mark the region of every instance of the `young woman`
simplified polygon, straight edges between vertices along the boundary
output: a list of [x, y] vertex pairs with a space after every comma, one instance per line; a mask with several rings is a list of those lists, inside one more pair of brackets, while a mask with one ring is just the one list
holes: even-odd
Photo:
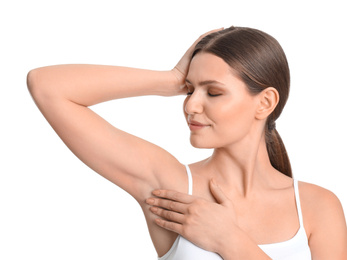
[[[209, 32], [198, 39], [171, 71], [153, 71], [111, 66], [87, 65], [66, 65], [45, 67], [32, 70], [28, 75], [28, 87], [38, 107], [57, 133], [69, 148], [88, 166], [132, 195], [143, 209], [152, 240], [160, 259], [312, 259], [347, 259], [347, 232], [345, 219], [341, 204], [334, 194], [318, 186], [293, 180], [289, 161], [283, 144], [275, 126], [275, 121], [280, 115], [289, 94], [289, 70], [285, 54], [276, 40], [264, 32], [249, 28], [232, 27]], [[146, 95], [174, 96], [173, 95], [187, 94], [183, 109], [191, 132], [190, 142], [196, 148], [215, 148], [212, 156], [202, 161], [185, 166], [163, 149], [114, 127], [87, 107], [101, 102], [127, 97]]]

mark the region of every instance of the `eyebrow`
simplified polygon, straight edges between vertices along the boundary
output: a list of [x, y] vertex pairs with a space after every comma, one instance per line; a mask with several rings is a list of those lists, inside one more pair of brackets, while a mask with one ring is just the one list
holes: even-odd
[[[203, 86], [205, 85], [214, 84], [224, 85], [224, 84], [218, 81], [214, 80], [204, 80], [206, 81], [202, 81], [197, 84]], [[193, 85], [187, 78], [185, 81], [190, 84]]]

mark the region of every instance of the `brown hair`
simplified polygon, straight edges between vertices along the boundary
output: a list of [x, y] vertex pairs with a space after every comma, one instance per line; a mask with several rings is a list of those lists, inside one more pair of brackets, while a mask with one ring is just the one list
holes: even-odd
[[279, 102], [273, 112], [268, 116], [265, 132], [265, 141], [271, 164], [279, 171], [292, 178], [292, 172], [290, 162], [285, 147], [281, 138], [275, 127], [275, 121], [280, 115], [288, 98], [290, 85], [290, 76], [288, 63], [283, 50], [277, 40], [271, 36], [261, 31], [255, 29], [242, 27], [233, 27], [232, 27], [210, 34], [203, 38], [196, 46], [192, 56], [193, 57], [200, 52], [207, 52], [215, 55], [221, 58], [235, 70], [238, 75], [245, 83], [248, 87], [250, 93], [255, 95], [261, 92], [268, 87], [273, 87], [278, 91], [280, 98]]

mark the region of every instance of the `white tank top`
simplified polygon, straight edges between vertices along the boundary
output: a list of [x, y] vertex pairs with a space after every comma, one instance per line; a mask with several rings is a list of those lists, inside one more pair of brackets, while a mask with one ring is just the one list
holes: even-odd
[[[311, 253], [308, 245], [308, 241], [304, 227], [298, 188], [298, 181], [294, 179], [294, 187], [297, 210], [300, 224], [299, 230], [294, 237], [286, 241], [270, 244], [258, 245], [266, 254], [274, 260], [311, 260]], [[195, 245], [183, 237], [179, 235], [178, 236], [171, 248], [164, 256], [158, 258], [158, 260], [193, 260], [197, 259], [202, 260], [222, 260], [222, 258], [216, 253], [205, 250]], [[192, 189], [193, 185], [191, 172], [188, 166], [186, 166], [188, 178], [188, 194], [192, 195], [193, 193]]]

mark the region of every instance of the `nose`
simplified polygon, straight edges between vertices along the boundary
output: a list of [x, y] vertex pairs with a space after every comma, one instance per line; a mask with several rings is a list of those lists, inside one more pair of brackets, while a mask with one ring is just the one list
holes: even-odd
[[203, 102], [202, 98], [198, 92], [196, 91], [189, 96], [188, 95], [185, 101], [184, 110], [186, 114], [198, 114], [203, 112]]

